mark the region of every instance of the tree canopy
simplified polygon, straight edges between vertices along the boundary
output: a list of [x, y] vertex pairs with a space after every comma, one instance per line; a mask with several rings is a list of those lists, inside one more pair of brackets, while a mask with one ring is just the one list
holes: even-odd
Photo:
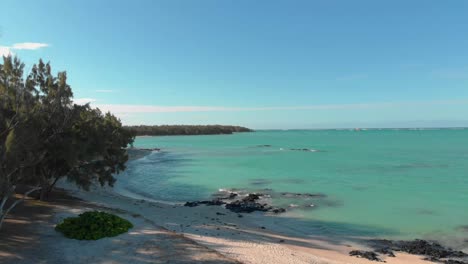
[[31, 191], [41, 190], [41, 198], [50, 191], [59, 179], [64, 178], [87, 190], [94, 181], [102, 185], [112, 185], [115, 181], [113, 175], [125, 169], [125, 163], [128, 158], [126, 150], [127, 146], [133, 142], [134, 138], [133, 132], [123, 127], [119, 119], [109, 113], [104, 114], [98, 109], [94, 109], [87, 105], [77, 105], [73, 103], [73, 94], [70, 86], [67, 82], [67, 72], [52, 73], [51, 65], [40, 60], [26, 77], [24, 73], [24, 65], [18, 58], [4, 57], [3, 62], [0, 66], [0, 225], [7, 212], [19, 201], [10, 202], [10, 207], [6, 208], [7, 201], [12, 197], [18, 184], [31, 186]]
[[126, 126], [125, 128], [133, 133], [138, 136], [155, 136], [178, 135], [207, 135], [224, 134], [228, 134], [244, 132], [252, 132], [253, 130], [244, 127], [238, 126], [214, 125], [169, 125], [151, 126], [142, 125], [138, 126]]

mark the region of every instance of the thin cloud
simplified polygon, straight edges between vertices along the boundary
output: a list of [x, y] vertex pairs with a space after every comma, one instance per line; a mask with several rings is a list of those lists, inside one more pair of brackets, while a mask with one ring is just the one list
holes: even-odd
[[116, 91], [112, 90], [101, 89], [99, 90], [95, 90], [95, 92], [102, 93], [112, 93]]
[[25, 42], [23, 43], [19, 43], [13, 44], [11, 48], [15, 50], [36, 50], [42, 48], [48, 47], [49, 45], [50, 44], [42, 43], [29, 42]]
[[11, 46], [0, 46], [0, 56], [11, 56], [15, 55], [14, 51], [17, 50], [35, 50], [47, 47], [50, 45], [45, 43], [23, 42], [25, 43], [16, 43]]
[[89, 103], [92, 103], [97, 101], [97, 99], [93, 98], [76, 98], [78, 99], [74, 99], [73, 101], [75, 104], [82, 105]]
[[374, 103], [352, 104], [336, 104], [320, 105], [298, 106], [259, 107], [229, 107], [207, 106], [165, 106], [143, 105], [110, 104], [93, 104], [93, 106], [97, 107], [104, 111], [109, 111], [113, 113], [163, 113], [186, 112], [233, 112], [256, 111], [278, 111], [307, 110], [331, 110], [342, 109], [346, 110], [357, 109], [366, 109], [387, 108], [409, 106], [411, 107], [433, 105], [445, 105], [468, 104], [468, 100], [448, 100], [444, 101], [407, 102], [394, 102]]

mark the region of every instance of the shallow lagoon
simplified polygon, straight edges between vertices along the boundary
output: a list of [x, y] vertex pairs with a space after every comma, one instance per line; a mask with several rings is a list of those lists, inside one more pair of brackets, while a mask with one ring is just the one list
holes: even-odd
[[[116, 190], [126, 195], [173, 202], [206, 199], [221, 188], [251, 191], [271, 190], [273, 204], [286, 207], [292, 206], [286, 216], [300, 219], [291, 228], [316, 234], [318, 232], [331, 235], [376, 236], [407, 238], [432, 238], [461, 241], [468, 238], [468, 198], [468, 130], [442, 129], [427, 130], [354, 130], [263, 131], [230, 135], [206, 136], [138, 137], [134, 146], [148, 148], [161, 148], [162, 152], [155, 152], [143, 158], [129, 162], [127, 171], [118, 176]], [[283, 192], [326, 194], [324, 198], [297, 199], [279, 194]]]

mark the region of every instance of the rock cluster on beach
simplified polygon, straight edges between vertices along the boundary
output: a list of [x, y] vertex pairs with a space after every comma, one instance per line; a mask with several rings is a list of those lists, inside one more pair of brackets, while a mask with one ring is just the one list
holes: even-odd
[[354, 256], [367, 259], [373, 261], [384, 262], [383, 260], [379, 258], [377, 253], [370, 251], [354, 250], [350, 252], [349, 253], [350, 256]]
[[[305, 193], [283, 192], [276, 192], [270, 189], [262, 189], [261, 192], [246, 193], [241, 190], [234, 189], [230, 190], [221, 189], [220, 191], [214, 194], [212, 200], [196, 201], [189, 201], [184, 204], [184, 206], [193, 207], [201, 205], [214, 206], [225, 206], [226, 209], [236, 213], [266, 212], [278, 213], [282, 213], [286, 212], [286, 208], [293, 209], [299, 208], [306, 209], [311, 209], [316, 207], [315, 201], [324, 204], [334, 203], [331, 201], [325, 201], [326, 195], [319, 193]], [[293, 203], [277, 207], [271, 206], [269, 201], [271, 198], [288, 199], [294, 199]]]
[[236, 193], [230, 192], [227, 197], [212, 199], [214, 200], [200, 201], [186, 202], [183, 206], [192, 207], [197, 206], [202, 204], [210, 206], [216, 205], [217, 206], [225, 205], [225, 208], [233, 212], [238, 213], [251, 213], [257, 211], [261, 212], [265, 212], [282, 213], [286, 211], [284, 208], [276, 208], [271, 206], [266, 203], [260, 203], [259, 200], [264, 194], [251, 193], [244, 197], [239, 199], [237, 199], [239, 195]]
[[417, 239], [410, 241], [395, 241], [383, 239], [384, 240], [370, 240], [369, 242], [374, 251], [364, 251], [354, 250], [349, 253], [350, 255], [364, 258], [375, 261], [383, 261], [379, 258], [379, 254], [391, 257], [395, 257], [394, 251], [400, 252], [404, 252], [415, 255], [425, 255], [427, 260], [445, 263], [448, 264], [468, 264], [468, 254], [463, 252], [444, 247], [436, 242]]
[[226, 203], [221, 200], [217, 199], [214, 200], [200, 201], [187, 202], [183, 205], [189, 207], [194, 207], [198, 206], [202, 204], [210, 206], [218, 206], [226, 204]]
[[250, 213], [256, 211], [269, 212], [278, 213], [282, 213], [286, 211], [286, 209], [282, 208], [277, 208], [270, 206], [269, 205], [265, 203], [261, 204], [262, 203], [256, 202], [264, 195], [262, 194], [250, 194], [240, 200], [237, 200], [228, 204], [226, 204], [226, 209], [238, 213]]

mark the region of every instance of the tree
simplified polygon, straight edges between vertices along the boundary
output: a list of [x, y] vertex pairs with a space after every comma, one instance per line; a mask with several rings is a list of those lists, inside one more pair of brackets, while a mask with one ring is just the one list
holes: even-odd
[[253, 130], [244, 127], [236, 126], [212, 125], [171, 125], [151, 126], [147, 126], [142, 125], [138, 126], [130, 126], [124, 127], [139, 136], [146, 135], [156, 136], [175, 135], [207, 135], [224, 134], [228, 134], [244, 132], [252, 132]]
[[95, 180], [102, 185], [108, 184], [112, 186], [115, 181], [113, 175], [125, 169], [125, 164], [127, 160], [126, 147], [133, 142], [133, 133], [123, 130], [120, 120], [109, 113], [103, 115], [99, 109], [93, 109], [88, 105], [81, 106], [72, 104], [72, 92], [70, 87], [67, 83], [67, 77], [65, 72], [59, 73], [55, 79], [52, 75], [50, 64], [43, 64], [41, 60], [38, 65], [33, 67], [32, 72], [28, 78], [29, 89], [38, 92], [42, 115], [41, 120], [46, 120], [41, 138], [48, 138], [56, 134], [57, 136], [50, 140], [43, 146], [48, 152], [42, 161], [35, 166], [41, 182], [41, 199], [45, 199], [58, 180], [65, 177], [86, 190]]
[[109, 113], [104, 114], [98, 109], [92, 109], [88, 104], [84, 106], [73, 104], [73, 93], [67, 82], [67, 76], [65, 72], [60, 72], [54, 77], [49, 63], [45, 64], [40, 60], [38, 64], [33, 66], [30, 74], [24, 79], [23, 69], [24, 65], [16, 58], [4, 57], [4, 63], [0, 65], [0, 193], [0, 226], [6, 214], [21, 200], [12, 201], [6, 208], [8, 200], [12, 198], [18, 185], [30, 186], [30, 190], [25, 195], [40, 189], [40, 198], [44, 199], [60, 178], [66, 178], [84, 189], [88, 189], [93, 182], [97, 182], [101, 185], [107, 184], [112, 186], [115, 181], [113, 175], [125, 169], [125, 164], [127, 160], [126, 147], [133, 142], [134, 136], [132, 132], [124, 129], [119, 119]]
[[[33, 66], [31, 72], [27, 78], [26, 83], [27, 90], [34, 94], [38, 101], [37, 108], [37, 114], [35, 118], [38, 136], [41, 142], [39, 151], [46, 152], [45, 156], [35, 166], [36, 178], [39, 182], [41, 187], [41, 200], [50, 188], [48, 183], [50, 178], [55, 176], [56, 173], [66, 173], [63, 162], [67, 162], [67, 159], [73, 151], [70, 147], [69, 141], [72, 140], [72, 126], [75, 121], [76, 115], [75, 107], [72, 102], [72, 98], [73, 94], [70, 87], [67, 83], [67, 77], [66, 72], [59, 72], [56, 78], [52, 73], [50, 63], [44, 64], [41, 59], [38, 64]], [[52, 166], [56, 168], [53, 170], [48, 169]]]
[[0, 228], [5, 216], [22, 200], [20, 199], [7, 203], [14, 194], [18, 185], [27, 182], [34, 185], [29, 190], [25, 192], [24, 197], [34, 191], [39, 189], [31, 171], [31, 170], [46, 154], [38, 149], [39, 139], [36, 133], [31, 133], [35, 128], [36, 121], [37, 99], [27, 88], [23, 79], [23, 74], [24, 64], [15, 58], [4, 58], [4, 63], [0, 65]]
[[97, 182], [102, 186], [106, 184], [112, 186], [115, 181], [114, 175], [125, 169], [125, 164], [128, 159], [126, 148], [129, 144], [133, 143], [134, 134], [122, 128], [121, 121], [108, 112], [104, 116], [99, 109], [91, 109], [88, 104], [84, 106], [75, 106], [78, 114], [78, 116], [75, 120], [72, 128], [71, 139], [60, 146], [57, 155], [51, 155], [54, 161], [41, 166], [48, 169], [48, 174], [51, 181], [46, 191], [50, 191], [51, 189], [60, 178], [67, 177], [68, 180], [87, 190], [93, 182]]

